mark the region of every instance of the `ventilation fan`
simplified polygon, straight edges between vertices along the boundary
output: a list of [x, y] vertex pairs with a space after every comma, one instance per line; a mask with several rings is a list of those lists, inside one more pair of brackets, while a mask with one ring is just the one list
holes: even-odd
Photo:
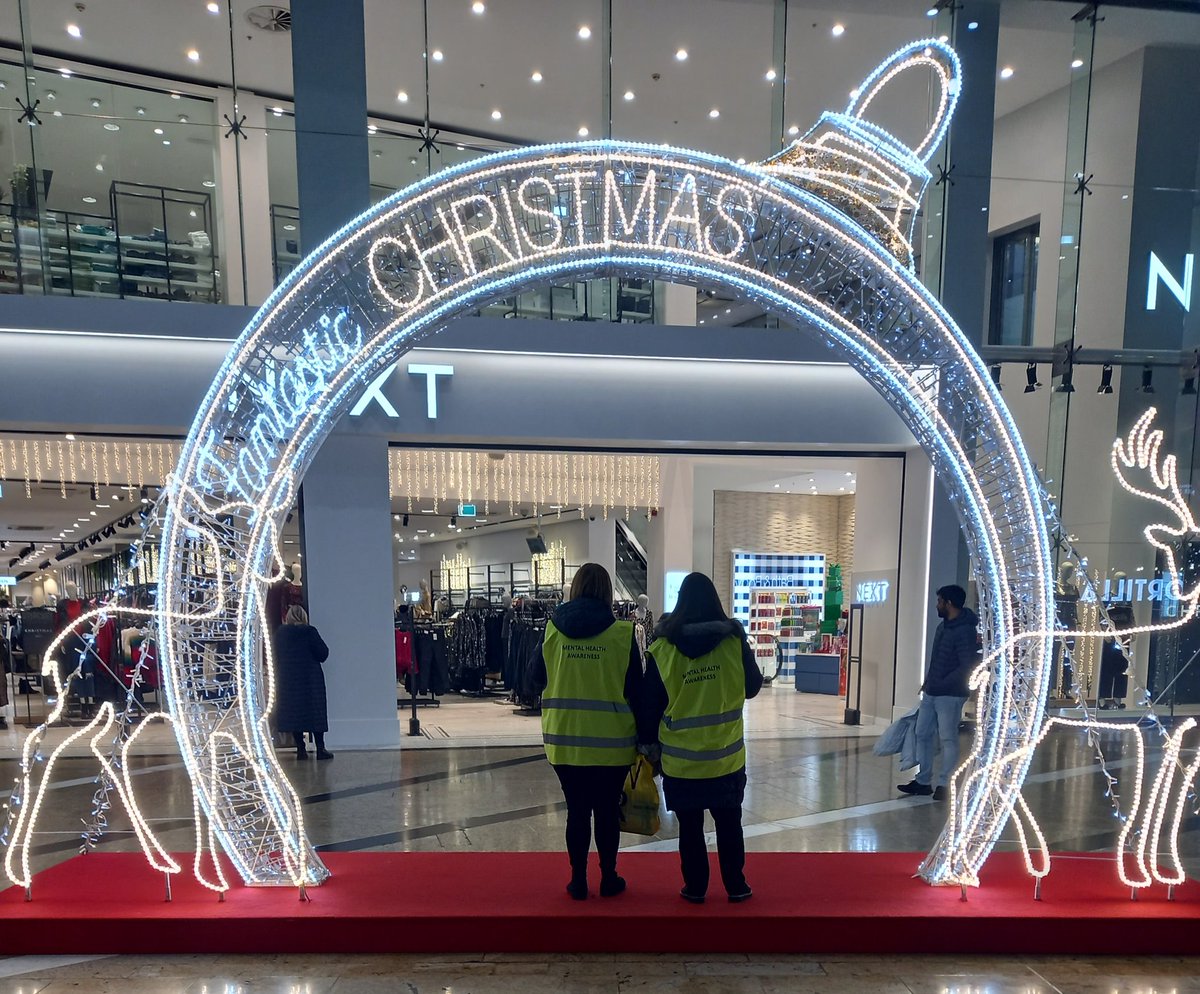
[[260, 30], [276, 33], [291, 31], [292, 17], [289, 9], [274, 5], [259, 5], [251, 8], [246, 12], [246, 18], [249, 23]]

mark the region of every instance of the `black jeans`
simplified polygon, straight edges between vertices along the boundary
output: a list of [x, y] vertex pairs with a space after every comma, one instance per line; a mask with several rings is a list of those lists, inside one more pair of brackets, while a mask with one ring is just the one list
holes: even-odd
[[[707, 891], [710, 873], [707, 847], [704, 836], [704, 809], [675, 810], [679, 825], [679, 847], [681, 867], [685, 887], [689, 894], [704, 895]], [[743, 893], [747, 888], [744, 872], [745, 852], [741, 821], [741, 807], [710, 808], [716, 829], [719, 866], [724, 886], [728, 894]]]
[[585, 879], [594, 819], [596, 844], [601, 872], [605, 876], [615, 874], [620, 832], [620, 797], [628, 770], [628, 766], [572, 766], [559, 764], [553, 767], [559, 779], [567, 805], [566, 845], [574, 879]]

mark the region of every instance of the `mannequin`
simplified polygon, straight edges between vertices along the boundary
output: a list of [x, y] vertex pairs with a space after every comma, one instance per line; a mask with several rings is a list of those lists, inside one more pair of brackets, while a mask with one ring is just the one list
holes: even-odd
[[635, 616], [634, 629], [635, 637], [639, 650], [643, 655], [643, 669], [645, 665], [644, 652], [653, 639], [654, 619], [649, 609], [649, 601], [648, 594], [638, 594], [637, 605], [634, 612]]
[[570, 600], [570, 584], [564, 583], [562, 587], [562, 602], [565, 603]]
[[420, 579], [418, 585], [420, 593], [420, 599], [418, 603], [413, 606], [413, 613], [414, 617], [430, 617], [433, 613], [430, 593], [426, 579]]

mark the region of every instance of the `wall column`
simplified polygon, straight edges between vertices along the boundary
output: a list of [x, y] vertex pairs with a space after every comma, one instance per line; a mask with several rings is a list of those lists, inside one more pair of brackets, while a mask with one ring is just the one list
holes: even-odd
[[331, 650], [325, 667], [331, 747], [381, 747], [399, 745], [392, 616], [394, 583], [386, 438], [345, 434], [335, 431], [324, 443], [303, 485], [301, 500], [301, 528], [305, 575], [304, 583], [311, 619]]
[[[342, 434], [335, 430], [322, 446], [304, 479], [301, 498], [301, 537], [305, 560], [305, 589], [312, 619], [332, 651], [326, 670], [332, 748], [398, 746], [401, 732], [396, 709], [393, 627], [392, 623], [394, 583], [386, 438]], [[363, 0], [294, 0], [291, 6], [298, 184], [303, 252], [309, 252], [350, 219], [370, 207]]]
[[588, 561], [596, 563], [604, 567], [616, 583], [616, 521], [617, 511], [614, 509], [606, 520], [601, 513], [589, 517], [587, 534], [588, 544]]

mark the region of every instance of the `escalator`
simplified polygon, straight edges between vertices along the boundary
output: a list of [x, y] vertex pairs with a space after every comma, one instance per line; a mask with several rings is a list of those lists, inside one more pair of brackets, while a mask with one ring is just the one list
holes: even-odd
[[616, 579], [619, 586], [624, 588], [626, 599], [633, 600], [647, 592], [647, 559], [645, 551], [630, 527], [625, 521], [618, 519], [616, 523]]

